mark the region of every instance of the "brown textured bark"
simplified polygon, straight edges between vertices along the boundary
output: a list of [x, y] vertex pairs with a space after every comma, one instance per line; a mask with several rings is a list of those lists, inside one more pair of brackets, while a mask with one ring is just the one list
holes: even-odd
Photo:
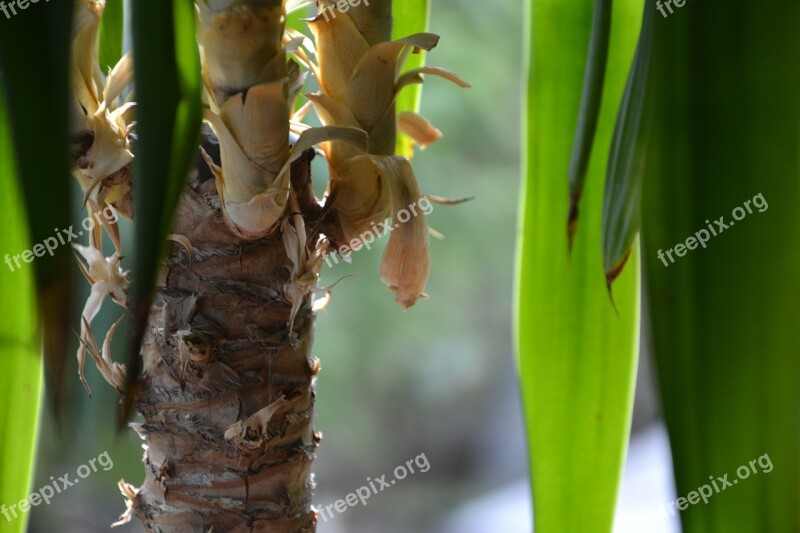
[[[193, 250], [172, 242], [164, 274], [152, 312], [143, 352], [144, 366], [138, 409], [145, 421], [137, 428], [148, 445], [145, 457], [146, 478], [134, 501], [134, 512], [150, 532], [253, 532], [294, 533], [315, 531], [316, 516], [311, 506], [312, 489], [311, 466], [319, 436], [313, 431], [314, 379], [320, 364], [310, 356], [314, 319], [309, 299], [305, 300], [290, 334], [288, 327], [291, 307], [287, 290], [291, 266], [279, 230], [267, 238], [251, 241], [241, 239], [225, 224], [213, 179], [201, 170], [187, 184], [172, 231], [187, 238]], [[268, 424], [254, 424], [235, 435], [228, 428], [248, 418], [283, 397]], [[309, 186], [310, 156], [301, 158], [293, 167], [294, 183]], [[316, 211], [307, 215], [311, 220], [319, 216], [318, 206], [307, 205]], [[308, 198], [307, 189], [296, 194]]]

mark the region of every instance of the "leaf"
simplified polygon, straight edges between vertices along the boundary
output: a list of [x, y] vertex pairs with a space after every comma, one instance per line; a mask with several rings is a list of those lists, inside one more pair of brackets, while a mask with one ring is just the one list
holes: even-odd
[[607, 169], [603, 211], [602, 234], [604, 269], [609, 293], [613, 282], [617, 278], [627, 262], [641, 224], [640, 200], [649, 117], [644, 116], [647, 81], [651, 57], [653, 7], [646, 4], [642, 29], [618, 114]]
[[286, 19], [286, 27], [294, 30], [298, 32], [303, 33], [307, 30], [307, 26], [303, 19], [310, 16], [311, 11], [311, 5], [313, 5], [313, 0], [302, 0], [295, 2], [288, 1], [285, 6], [287, 12]]
[[[653, 51], [654, 113], [643, 194], [643, 246], [654, 345], [663, 407], [671, 442], [677, 493], [681, 497], [723, 475], [736, 485], [714, 494], [707, 505], [692, 505], [680, 513], [684, 533], [773, 532], [800, 531], [800, 329], [798, 323], [800, 252], [800, 99], [800, 3], [771, 0], [754, 5], [740, 5], [721, 16], [718, 6], [690, 2], [667, 17], [655, 16]], [[741, 480], [736, 469], [766, 455], [761, 463], [775, 465], [769, 474], [756, 462], [756, 472]], [[674, 249], [679, 242], [686, 247], [680, 256]], [[716, 225], [719, 216], [728, 230]]]
[[124, 0], [105, 0], [105, 6], [100, 26], [99, 39], [99, 56], [101, 69], [105, 72], [114, 67], [121, 58], [123, 54], [124, 12]]
[[[0, 319], [0, 502], [11, 504], [26, 498], [30, 492], [36, 446], [36, 436], [40, 409], [41, 377], [40, 337], [37, 325], [37, 304], [34, 280], [34, 270], [30, 265], [22, 263], [22, 268], [16, 268], [12, 257], [11, 267], [8, 262], [0, 266], [0, 293], [9, 305], [5, 306]], [[9, 123], [2, 92], [0, 90], [0, 222], [4, 230], [0, 233], [0, 250], [12, 256], [32, 247], [28, 234], [26, 216], [18, 181]], [[9, 522], [4, 516], [0, 521], [0, 533], [21, 533], [26, 530], [27, 514]]]
[[616, 113], [634, 51], [641, 17], [641, 3], [634, 0], [616, 1], [612, 15], [616, 31], [611, 37], [606, 82], [582, 206], [583, 230], [577, 236], [570, 256], [564, 224], [568, 214], [569, 192], [559, 177], [567, 175], [575, 124], [581, 97], [581, 87], [592, 14], [592, 1], [531, 0], [528, 11], [529, 31], [525, 156], [517, 271], [516, 332], [523, 401], [526, 417], [537, 533], [609, 533], [612, 529], [615, 505], [628, 438], [638, 346], [639, 296], [638, 246], [634, 248], [628, 267], [615, 285], [618, 314], [608, 300], [599, 249], [604, 179]]
[[165, 251], [173, 215], [196, 151], [202, 117], [202, 85], [200, 63], [196, 40], [194, 3], [190, 0], [138, 0], [132, 4], [138, 139], [134, 163], [135, 258], [130, 296], [134, 319], [134, 336], [127, 357], [128, 377], [123, 419], [127, 418], [134, 401], [136, 383], [141, 367], [139, 349], [146, 325], [158, 270]]
[[[394, 2], [393, 7], [394, 26], [391, 39], [396, 40], [415, 34], [428, 32], [429, 25], [430, 7], [429, 0], [404, 0], [400, 2]], [[399, 94], [396, 101], [396, 107], [398, 115], [407, 112], [417, 112], [420, 106], [422, 90], [422, 86], [418, 84], [408, 87]], [[397, 154], [412, 158], [414, 151], [414, 139], [400, 132], [397, 141]], [[423, 52], [412, 54], [406, 61], [403, 70], [409, 71], [423, 67], [425, 62], [425, 56]]]
[[[72, 2], [55, 2], [51, 4], [30, 5], [30, 9], [18, 13], [12, 20], [0, 20], [0, 69], [8, 105], [19, 179], [28, 217], [30, 241], [34, 245], [56, 237], [60, 230], [70, 229], [70, 156], [69, 152], [68, 75], [72, 12]], [[66, 368], [71, 290], [68, 282], [71, 262], [70, 246], [60, 245], [52, 252], [36, 258], [28, 268], [35, 272], [39, 311], [43, 334], [44, 351], [52, 407], [57, 412], [64, 405], [61, 401], [63, 376]]]
[[614, 0], [595, 0], [594, 11], [580, 105], [575, 136], [569, 168], [570, 206], [568, 224], [569, 248], [573, 244], [579, 216], [579, 204], [582, 196], [593, 146], [603, 93], [611, 30], [611, 18]]

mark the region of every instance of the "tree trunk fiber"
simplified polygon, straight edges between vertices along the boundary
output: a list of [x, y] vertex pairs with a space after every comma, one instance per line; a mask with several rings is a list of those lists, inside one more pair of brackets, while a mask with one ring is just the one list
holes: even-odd
[[[316, 514], [311, 506], [313, 485], [311, 466], [320, 437], [313, 429], [314, 381], [320, 363], [310, 355], [314, 321], [310, 298], [306, 298], [289, 332], [291, 306], [288, 291], [291, 265], [279, 231], [260, 240], [245, 240], [235, 234], [224, 221], [215, 185], [206, 168], [201, 168], [187, 185], [173, 226], [173, 234], [187, 238], [172, 244], [154, 304], [143, 350], [144, 368], [137, 408], [145, 421], [136, 427], [148, 446], [144, 458], [146, 479], [133, 501], [133, 511], [150, 532], [248, 532], [295, 533], [316, 531]], [[310, 185], [310, 155], [295, 162], [292, 181]], [[309, 190], [297, 191], [298, 197], [308, 198]], [[318, 213], [305, 213], [313, 219]]]

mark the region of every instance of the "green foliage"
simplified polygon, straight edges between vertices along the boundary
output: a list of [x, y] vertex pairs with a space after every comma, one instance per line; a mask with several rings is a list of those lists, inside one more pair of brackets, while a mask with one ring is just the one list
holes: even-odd
[[[714, 477], [726, 474], [738, 484], [713, 497], [707, 505], [693, 505], [681, 513], [684, 533], [783, 532], [800, 531], [800, 418], [797, 411], [800, 386], [800, 329], [798, 325], [800, 246], [800, 61], [800, 3], [771, 1], [725, 8], [701, 2], [690, 3], [666, 18], [655, 14], [653, 61], [654, 114], [643, 196], [644, 262], [663, 407], [670, 435], [678, 496], [685, 496]], [[717, 218], [731, 227], [680, 257], [665, 265], [657, 256], [704, 229], [709, 234], [708, 222], [718, 231]], [[767, 453], [775, 469], [739, 481], [735, 469]], [[731, 213], [748, 201], [752, 212], [737, 222]], [[752, 199], [760, 193], [769, 208], [760, 213]]]
[[610, 41], [613, 4], [612, 0], [596, 0], [594, 10], [579, 113], [569, 168], [570, 206], [568, 225], [569, 246], [571, 248], [578, 222], [579, 206], [584, 187], [601, 109], [602, 97], [605, 84], [605, 75]]
[[[690, 505], [680, 514], [685, 533], [796, 531], [800, 529], [800, 420], [797, 416], [800, 364], [796, 304], [800, 297], [800, 286], [791, 277], [800, 265], [800, 103], [796, 97], [800, 91], [800, 4], [771, 3], [720, 11], [717, 6], [696, 3], [663, 16], [647, 2], [644, 28], [620, 108], [608, 165], [602, 228], [604, 270], [609, 284], [622, 272], [614, 286], [621, 320], [636, 314], [630, 284], [637, 268], [635, 242], [641, 221], [648, 298], [662, 402], [670, 435], [678, 496], [686, 498], [703, 485], [715, 498], [707, 505]], [[611, 469], [584, 462], [592, 434], [584, 429], [586, 414], [594, 404], [606, 420], [607, 394], [583, 403], [589, 387], [625, 376], [620, 368], [608, 370], [615, 357], [600, 340], [612, 330], [595, 313], [590, 293], [579, 294], [571, 308], [560, 303], [587, 266], [578, 253], [570, 265], [563, 261], [550, 227], [559, 222], [564, 201], [557, 177], [566, 158], [563, 124], [574, 111], [581, 43], [571, 45], [561, 30], [587, 27], [589, 1], [564, 4], [533, 0], [532, 69], [529, 87], [527, 170], [520, 271], [519, 334], [521, 365], [531, 444], [537, 531], [610, 531], [616, 490]], [[632, 25], [615, 20], [610, 63], [627, 55], [614, 50], [614, 39]], [[596, 221], [587, 220], [589, 235], [577, 234], [576, 251], [585, 236], [594, 250]], [[590, 447], [612, 457], [625, 449], [623, 444], [606, 441], [607, 447]], [[579, 287], [596, 288], [594, 265], [588, 265], [590, 275]], [[610, 413], [626, 419], [627, 405], [618, 400]], [[580, 477], [590, 466], [608, 475]], [[591, 157], [593, 161], [608, 149], [599, 143]], [[731, 482], [723, 496], [713, 483]], [[587, 186], [586, 205], [591, 205], [591, 178]], [[609, 70], [606, 89], [617, 79]], [[572, 352], [563, 346], [589, 346]], [[598, 139], [603, 137], [602, 113]]]
[[[34, 269], [26, 264], [13, 272], [3, 263], [0, 276], [0, 291], [6, 304], [0, 317], [0, 504], [14, 504], [27, 497], [30, 491], [40, 401], [42, 364], [40, 354], [40, 338], [37, 326], [37, 305], [34, 282]], [[26, 216], [18, 182], [9, 121], [2, 94], [0, 90], [0, 220], [3, 230], [0, 234], [0, 253], [13, 255], [32, 247], [25, 222]], [[9, 522], [0, 514], [0, 533], [17, 533], [25, 531], [27, 515]]]
[[125, 405], [126, 416], [132, 405], [135, 379], [141, 367], [139, 344], [145, 328], [157, 273], [164, 252], [172, 218], [195, 153], [202, 116], [202, 82], [199, 56], [196, 43], [194, 3], [190, 0], [138, 0], [132, 4], [135, 71], [137, 98], [137, 131], [139, 136], [134, 164], [134, 194], [136, 258], [130, 296], [135, 321], [134, 336], [127, 358], [129, 383]]
[[570, 204], [567, 176], [580, 101], [592, 15], [591, 0], [532, 0], [528, 16], [531, 21], [525, 140], [523, 146], [526, 157], [523, 183], [521, 232], [518, 256], [517, 337], [524, 406], [527, 421], [537, 533], [610, 532], [628, 435], [638, 346], [639, 294], [638, 252], [635, 247], [628, 267], [615, 284], [616, 311], [606, 291], [600, 243], [604, 180], [617, 111], [634, 51], [641, 18], [641, 4], [635, 0], [615, 2], [612, 15], [615, 31], [611, 36], [603, 99], [582, 201], [581, 230], [576, 235], [570, 257], [565, 227]]
[[[7, 20], [0, 20], [0, 69], [8, 105], [18, 177], [28, 218], [30, 242], [36, 244], [53, 237], [57, 229], [69, 228], [70, 206], [65, 200], [69, 195], [69, 157], [68, 75], [72, 12], [70, 1], [50, 4], [30, 5], [28, 9]], [[68, 318], [71, 290], [65, 279], [70, 271], [71, 255], [69, 246], [59, 246], [54, 253], [38, 257], [31, 266], [35, 274], [47, 369], [54, 409], [60, 406], [61, 384], [67, 358]]]
[[[417, 33], [428, 32], [430, 13], [429, 0], [405, 0], [401, 2], [393, 2], [393, 13], [394, 25], [392, 35], [392, 39], [399, 39]], [[415, 84], [404, 89], [397, 98], [397, 114], [406, 111], [418, 111], [421, 100], [422, 84]], [[398, 133], [397, 148], [397, 154], [409, 157], [413, 156], [414, 144], [409, 137], [402, 133]], [[424, 66], [425, 60], [424, 51], [409, 57], [404, 66], [404, 71], [415, 69]]]
[[645, 116], [648, 74], [650, 70], [653, 14], [652, 6], [645, 4], [642, 29], [633, 64], [631, 68], [618, 114], [607, 168], [602, 225], [602, 244], [605, 274], [609, 288], [626, 263], [640, 229], [640, 206], [642, 179], [644, 171], [644, 157], [649, 129], [649, 117]]
[[[72, 9], [68, 1], [45, 6], [39, 5], [0, 22], [0, 205], [0, 248], [2, 254], [17, 255], [54, 236], [55, 230], [69, 228], [70, 206], [63, 200], [69, 196], [68, 110], [67, 105], [68, 61]], [[42, 347], [48, 363], [47, 368], [54, 408], [58, 407], [67, 354], [68, 314], [70, 302], [69, 277], [70, 247], [61, 245], [51, 254], [47, 253], [13, 271], [5, 264], [0, 279], [0, 292], [7, 303], [0, 319], [0, 503], [14, 504], [26, 498], [30, 489], [41, 396]], [[0, 518], [0, 532], [25, 531], [26, 515], [9, 522]]]
[[99, 58], [101, 67], [106, 73], [108, 69], [113, 68], [122, 56], [123, 50], [124, 16], [124, 0], [105, 0], [105, 7], [100, 26], [99, 37]]

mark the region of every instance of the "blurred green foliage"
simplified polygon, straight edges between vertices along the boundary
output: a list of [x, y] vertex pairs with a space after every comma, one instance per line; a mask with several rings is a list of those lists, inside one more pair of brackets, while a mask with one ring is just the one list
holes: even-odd
[[[0, 233], [0, 248], [11, 262], [0, 265], [0, 291], [5, 303], [0, 320], [0, 504], [13, 505], [27, 497], [31, 482], [42, 387], [42, 365], [39, 349], [37, 321], [38, 317], [33, 268], [29, 264], [21, 263], [21, 269], [14, 261], [13, 257], [31, 248], [31, 240], [25, 227], [16, 222], [26, 216], [14, 162], [11, 128], [2, 89], [0, 89], [0, 224], [5, 230]], [[24, 531], [27, 518], [4, 508], [6, 515], [0, 515], [0, 533], [11, 533]]]
[[[692, 2], [668, 17], [655, 16], [653, 61], [654, 114], [645, 175], [642, 216], [645, 270], [653, 328], [653, 339], [665, 417], [670, 434], [678, 495], [684, 496], [726, 472], [738, 482], [734, 469], [767, 453], [776, 467], [767, 475], [754, 475], [705, 505], [692, 505], [681, 514], [685, 533], [771, 532], [784, 533], [800, 531], [800, 332], [797, 305], [800, 300], [800, 116], [800, 3], [771, 0], [722, 10], [713, 4]], [[688, 238], [711, 226], [716, 233], [705, 246], [678, 250], [678, 242], [691, 247]], [[657, 257], [660, 250], [669, 251], [675, 262]]]

